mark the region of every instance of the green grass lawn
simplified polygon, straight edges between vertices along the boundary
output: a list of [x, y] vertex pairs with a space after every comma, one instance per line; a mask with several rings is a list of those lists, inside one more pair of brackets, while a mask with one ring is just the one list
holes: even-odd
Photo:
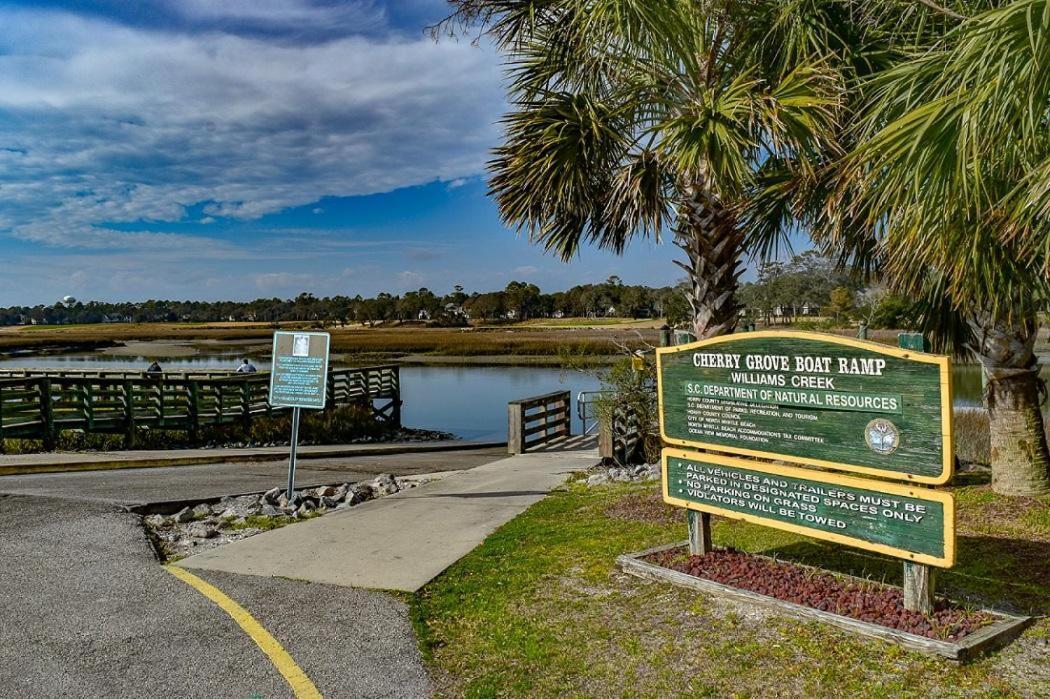
[[[497, 531], [475, 550], [412, 599], [413, 618], [440, 697], [882, 696], [1050, 696], [1050, 621], [1040, 619], [1015, 643], [991, 657], [961, 666], [824, 626], [663, 584], [649, 583], [620, 573], [613, 565], [617, 555], [685, 538], [684, 514], [660, 504], [654, 485], [622, 485], [592, 489], [573, 486], [555, 493]], [[969, 604], [1045, 616], [1050, 610], [1050, 498], [1005, 500], [979, 484], [955, 488], [959, 504], [959, 564], [939, 577], [939, 590]], [[747, 523], [715, 520], [715, 542], [899, 584], [900, 562]]]

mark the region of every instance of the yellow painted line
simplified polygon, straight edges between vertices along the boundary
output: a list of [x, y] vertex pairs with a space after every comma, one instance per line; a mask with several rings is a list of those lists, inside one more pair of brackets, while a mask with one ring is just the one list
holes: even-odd
[[258, 646], [268, 657], [290, 686], [298, 699], [320, 699], [322, 696], [310, 679], [281, 645], [249, 612], [214, 586], [184, 569], [171, 566], [164, 566], [165, 570], [194, 588], [228, 614]]

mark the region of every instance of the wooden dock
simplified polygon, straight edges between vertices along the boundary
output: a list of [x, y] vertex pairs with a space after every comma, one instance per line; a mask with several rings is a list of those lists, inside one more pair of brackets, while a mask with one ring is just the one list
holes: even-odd
[[[38, 439], [43, 441], [45, 449], [53, 449], [60, 431], [68, 430], [125, 435], [126, 446], [133, 446], [136, 428], [187, 431], [196, 440], [202, 427], [240, 423], [248, 428], [252, 419], [281, 412], [268, 404], [269, 373], [200, 372], [167, 372], [159, 373], [77, 370], [19, 370], [0, 370], [0, 452], [5, 438]], [[384, 365], [372, 367], [331, 369], [327, 378], [327, 400], [330, 407], [367, 403], [379, 421], [400, 427], [400, 378], [398, 365]]]

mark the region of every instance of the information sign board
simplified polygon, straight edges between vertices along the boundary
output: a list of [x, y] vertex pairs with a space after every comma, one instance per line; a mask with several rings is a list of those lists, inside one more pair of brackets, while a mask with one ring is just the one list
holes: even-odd
[[951, 432], [952, 405], [949, 358], [831, 335], [786, 331], [765, 331], [725, 336], [657, 351], [661, 435], [670, 444], [771, 459], [786, 459], [797, 463], [930, 484], [946, 483], [954, 471]]
[[283, 407], [317, 409], [324, 409], [326, 400], [327, 377], [330, 337], [328, 333], [279, 331], [274, 333], [272, 370], [270, 377], [269, 402], [272, 407]]
[[911, 562], [950, 568], [955, 560], [955, 521], [954, 500], [950, 494], [925, 488], [877, 481], [711, 454], [704, 454], [675, 449], [665, 449], [663, 455], [663, 478], [664, 500], [673, 505], [747, 521], [902, 558]]

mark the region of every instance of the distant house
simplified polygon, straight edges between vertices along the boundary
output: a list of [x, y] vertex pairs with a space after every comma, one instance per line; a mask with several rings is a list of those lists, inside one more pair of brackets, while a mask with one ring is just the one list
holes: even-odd
[[101, 320], [102, 323], [128, 323], [132, 322], [132, 318], [126, 315], [112, 314], [103, 314]]
[[565, 317], [565, 315], [564, 311], [560, 310], [556, 310], [552, 315], [552, 317], [556, 319], [560, 319]]
[[811, 305], [807, 303], [799, 307], [793, 306], [778, 305], [773, 308], [773, 315], [777, 317], [792, 317], [800, 315], [805, 316], [815, 315], [819, 314], [820, 307], [816, 305]]
[[465, 309], [461, 305], [449, 302], [443, 308], [444, 315], [455, 320], [461, 318], [469, 321], [469, 315]]

